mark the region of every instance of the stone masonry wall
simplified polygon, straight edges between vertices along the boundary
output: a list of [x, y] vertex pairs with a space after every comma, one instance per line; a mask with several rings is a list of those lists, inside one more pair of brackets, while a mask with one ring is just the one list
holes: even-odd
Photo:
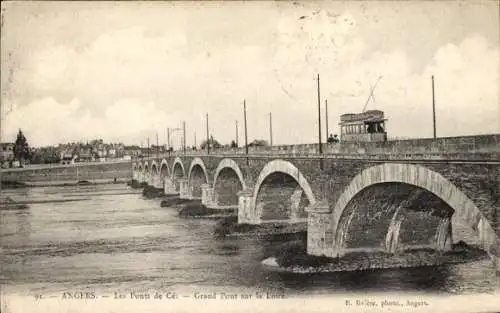
[[[474, 202], [488, 220], [496, 233], [500, 236], [500, 224], [499, 217], [500, 205], [499, 201], [500, 179], [500, 165], [493, 163], [461, 162], [457, 163], [427, 160], [401, 161], [384, 161], [357, 159], [323, 159], [302, 157], [298, 158], [285, 157], [281, 160], [290, 162], [299, 170], [311, 186], [317, 200], [325, 200], [333, 208], [337, 200], [344, 190], [351, 182], [353, 178], [365, 169], [382, 164], [386, 162], [406, 163], [425, 168], [440, 174], [451, 182]], [[241, 170], [248, 187], [253, 188], [256, 181], [265, 165], [276, 158], [264, 157], [233, 157], [232, 159], [237, 163]], [[224, 156], [200, 156], [209, 171], [209, 175], [214, 175], [215, 169]], [[480, 139], [484, 139], [484, 145], [491, 144], [491, 139], [496, 137], [475, 138], [477, 146]], [[187, 171], [193, 158], [187, 156], [183, 164]], [[170, 167], [174, 159], [169, 159]], [[448, 142], [457, 142], [450, 139]]]
[[1, 170], [1, 181], [37, 182], [46, 181], [44, 182], [71, 181], [85, 180], [90, 181], [102, 180], [125, 179], [131, 179], [132, 175], [132, 167], [131, 162], [119, 162], [115, 163], [97, 163], [85, 164], [63, 165], [55, 165], [44, 168], [29, 168], [9, 170]]

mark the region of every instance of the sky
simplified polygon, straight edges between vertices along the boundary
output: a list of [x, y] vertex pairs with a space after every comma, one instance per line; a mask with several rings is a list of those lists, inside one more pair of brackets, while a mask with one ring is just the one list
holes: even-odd
[[[17, 130], [22, 129], [31, 145], [39, 146], [101, 138], [108, 142], [145, 145], [149, 136], [151, 144], [166, 144], [167, 128], [181, 128], [185, 121], [187, 145], [199, 144], [206, 136], [206, 114], [208, 114], [210, 135], [222, 143], [228, 143], [236, 137], [235, 125], [237, 120], [239, 144], [243, 142], [243, 100], [247, 105], [248, 139], [269, 139], [269, 112], [272, 112], [273, 144], [314, 143], [318, 141], [318, 98], [316, 76], [320, 74], [320, 90], [323, 138], [325, 134], [324, 100], [328, 100], [329, 133], [340, 133], [338, 123], [340, 114], [361, 112], [369, 96], [371, 87], [379, 81], [366, 108], [383, 110], [388, 120], [387, 129], [389, 138], [432, 137], [432, 99], [431, 76], [435, 77], [437, 136], [455, 136], [500, 133], [499, 71], [499, 13], [497, 1], [449, 1], [253, 2], [17, 2], [2, 3], [1, 67], [2, 141], [14, 141]], [[181, 131], [172, 131], [172, 144], [181, 143]]]

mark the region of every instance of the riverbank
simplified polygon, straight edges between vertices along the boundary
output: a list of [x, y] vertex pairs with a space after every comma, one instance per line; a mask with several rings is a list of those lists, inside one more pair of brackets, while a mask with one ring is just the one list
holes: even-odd
[[193, 202], [193, 200], [184, 199], [180, 199], [179, 195], [170, 195], [162, 197], [165, 198], [161, 201], [160, 206], [165, 208], [168, 207], [178, 208], [183, 205], [186, 204]]
[[1, 196], [0, 199], [0, 210], [23, 210], [28, 208], [27, 204], [25, 203], [20, 203], [16, 201], [15, 202], [12, 198], [4, 196]]
[[1, 189], [15, 189], [24, 188], [47, 187], [58, 187], [79, 186], [92, 185], [115, 184], [122, 184], [127, 182], [129, 180], [123, 179], [100, 179], [102, 180], [87, 181], [89, 180], [71, 181], [40, 181], [36, 182], [26, 181], [26, 182], [7, 180], [2, 180], [0, 183]]
[[230, 216], [234, 215], [235, 213], [233, 209], [217, 209], [209, 208], [202, 204], [200, 200], [195, 200], [191, 202], [183, 205], [182, 209], [179, 212], [179, 217], [188, 218], [200, 218], [221, 219]]
[[127, 181], [127, 186], [132, 187], [130, 188], [137, 189], [144, 188], [149, 185], [148, 184], [144, 182], [140, 183], [140, 182], [134, 179]]
[[170, 195], [172, 196], [167, 196], [168, 198], [161, 201], [160, 205], [161, 207], [174, 208], [178, 210], [179, 217], [184, 218], [203, 218], [218, 219], [226, 217], [229, 215], [234, 215], [235, 213], [233, 209], [217, 209], [209, 208], [202, 204], [201, 205], [201, 200], [193, 199], [182, 199], [177, 195]]
[[268, 223], [256, 225], [252, 224], [238, 224], [238, 220], [237, 216], [231, 216], [222, 219], [215, 225], [213, 233], [217, 238], [229, 238], [254, 237], [260, 238], [264, 237], [281, 236], [288, 234], [295, 234], [306, 233], [307, 227], [307, 223], [305, 222], [289, 224], [283, 223]]
[[307, 244], [302, 240], [285, 244], [275, 251], [275, 256], [268, 257], [262, 261], [263, 265], [269, 268], [277, 271], [297, 273], [339, 272], [354, 271], [361, 271], [381, 269], [438, 266], [449, 264], [465, 263], [480, 260], [487, 259], [488, 255], [484, 250], [467, 244], [461, 241], [453, 246], [453, 250], [446, 252], [440, 252], [430, 249], [409, 249], [397, 254], [392, 254], [384, 252], [353, 252], [337, 258], [332, 258], [324, 256], [313, 256], [307, 254]]
[[157, 188], [146, 184], [143, 188], [142, 194], [144, 198], [150, 199], [164, 197], [165, 195], [164, 190], [161, 188]]
[[227, 208], [219, 209], [209, 208], [202, 204], [200, 199], [181, 199], [179, 194], [166, 195], [163, 189], [152, 186], [144, 182], [140, 183], [136, 180], [132, 180], [127, 183], [127, 185], [134, 189], [138, 189], [142, 188], [142, 194], [145, 199], [162, 199], [160, 203], [160, 207], [167, 208], [173, 208], [177, 209], [179, 217], [184, 218], [201, 218], [218, 219], [237, 214], [234, 209], [225, 209]]

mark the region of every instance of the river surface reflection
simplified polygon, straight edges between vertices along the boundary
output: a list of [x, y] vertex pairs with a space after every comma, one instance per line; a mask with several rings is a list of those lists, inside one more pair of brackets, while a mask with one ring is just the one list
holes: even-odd
[[[112, 185], [69, 187], [50, 187], [1, 191], [16, 200], [33, 201], [26, 210], [0, 210], [2, 258], [1, 281], [5, 293], [56, 293], [71, 289], [90, 290], [100, 293], [136, 290], [174, 290], [178, 292], [239, 290], [252, 292], [267, 291], [291, 295], [344, 293], [352, 291], [371, 293], [406, 291], [432, 293], [491, 293], [500, 287], [499, 281], [489, 260], [434, 268], [378, 270], [379, 271], [323, 274], [294, 274], [273, 272], [262, 266], [260, 261], [269, 255], [270, 248], [280, 243], [254, 239], [242, 239], [220, 240], [211, 235], [215, 221], [199, 219], [180, 219], [175, 209], [161, 208], [158, 200], [144, 200], [141, 195], [125, 186]], [[79, 199], [82, 201], [40, 203], [46, 199], [57, 200]]]

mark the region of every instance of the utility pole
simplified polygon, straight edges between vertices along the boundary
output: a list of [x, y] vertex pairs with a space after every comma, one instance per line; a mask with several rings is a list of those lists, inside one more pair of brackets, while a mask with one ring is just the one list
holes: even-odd
[[434, 84], [434, 77], [432, 74], [431, 78], [432, 82], [432, 99], [433, 117], [433, 138], [435, 141], [436, 137], [436, 122], [435, 105], [435, 101]]
[[170, 128], [167, 128], [167, 148], [170, 152]]
[[206, 140], [207, 154], [211, 153], [210, 152], [210, 148], [209, 133], [208, 115], [208, 114], [207, 112], [206, 115]]
[[320, 95], [320, 81], [319, 72], [317, 75], [317, 85], [318, 103], [318, 139], [319, 149], [319, 153], [322, 154], [322, 149], [321, 130], [321, 115], [320, 104], [321, 100]]
[[[4, 130], [5, 126], [3, 122], [4, 116], [2, 103], [0, 100], [0, 142], [2, 142]], [[0, 191], [1, 189], [1, 184], [0, 186]]]
[[[247, 125], [246, 108], [246, 102], [244, 99], [244, 122], [245, 140], [245, 152], [248, 156], [248, 144], [247, 129]], [[248, 157], [247, 159], [247, 164], [248, 162]]]
[[156, 155], [157, 153], [157, 158], [159, 158], [159, 146], [158, 133], [156, 133], [156, 144], [157, 142], [156, 148], [157, 152]]
[[328, 142], [329, 129], [328, 124], [328, 103], [326, 98], [325, 101], [325, 116], [326, 132], [326, 142]]
[[149, 160], [150, 154], [150, 148], [149, 137], [147, 137], [147, 154]]
[[273, 141], [272, 124], [272, 114], [270, 111], [269, 116], [269, 125], [270, 141], [270, 146], [273, 146]]
[[183, 152], [185, 155], [186, 151], [186, 128], [185, 121], [183, 121], [183, 142], [182, 140], [183, 148]]
[[197, 145], [196, 138], [196, 132], [194, 132], [194, 145], [195, 149]]
[[235, 133], [236, 137], [235, 135], [236, 141], [236, 146], [239, 147], [238, 140], [238, 122], [236, 119], [235, 123], [236, 129], [236, 135]]

